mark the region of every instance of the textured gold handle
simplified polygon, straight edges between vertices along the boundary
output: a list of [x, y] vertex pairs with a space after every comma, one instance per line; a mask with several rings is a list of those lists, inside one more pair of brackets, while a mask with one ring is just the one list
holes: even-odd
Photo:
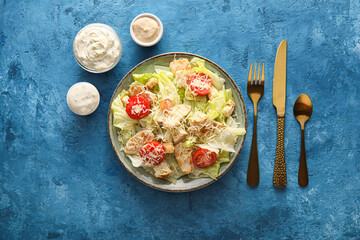
[[285, 162], [284, 141], [284, 132], [285, 118], [283, 117], [278, 117], [277, 120], [277, 140], [276, 153], [274, 170], [273, 181], [273, 185], [277, 188], [281, 188], [285, 187], [287, 183], [286, 168]]

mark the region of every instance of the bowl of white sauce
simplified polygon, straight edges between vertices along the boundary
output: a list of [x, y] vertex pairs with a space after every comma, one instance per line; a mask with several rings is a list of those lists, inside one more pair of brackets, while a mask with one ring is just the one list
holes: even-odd
[[148, 47], [152, 46], [158, 43], [162, 37], [163, 33], [163, 25], [160, 19], [154, 15], [149, 13], [144, 13], [135, 17], [132, 22], [130, 26], [130, 33], [132, 38], [135, 42], [141, 46]]
[[84, 116], [88, 115], [92, 113], [98, 108], [100, 101], [100, 95], [96, 87], [93, 85], [87, 82], [80, 82], [75, 84], [68, 90], [67, 97], [67, 102], [68, 106], [72, 112], [78, 115]]
[[103, 73], [108, 71], [115, 67], [119, 61], [121, 57], [122, 51], [122, 45], [121, 40], [117, 33], [114, 29], [107, 25], [99, 23], [95, 23], [86, 26], [79, 31], [74, 40], [73, 46], [73, 50], [74, 56], [77, 62], [81, 67], [87, 71], [94, 73]]

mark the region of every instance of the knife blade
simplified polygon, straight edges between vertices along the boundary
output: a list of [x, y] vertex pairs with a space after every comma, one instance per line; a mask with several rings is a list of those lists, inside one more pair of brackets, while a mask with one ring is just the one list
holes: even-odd
[[287, 182], [286, 169], [285, 159], [284, 142], [284, 132], [285, 114], [286, 92], [286, 72], [287, 50], [287, 41], [283, 40], [280, 44], [277, 51], [275, 62], [273, 84], [273, 104], [276, 109], [277, 113], [277, 141], [275, 162], [274, 169], [273, 181], [273, 185], [278, 188], [282, 188], [286, 186]]

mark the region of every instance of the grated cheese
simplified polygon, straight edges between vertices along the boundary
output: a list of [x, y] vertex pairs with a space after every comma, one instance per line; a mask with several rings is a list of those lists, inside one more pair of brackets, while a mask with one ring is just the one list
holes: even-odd
[[194, 88], [199, 90], [200, 91], [210, 90], [211, 85], [208, 82], [208, 76], [206, 75], [197, 75], [195, 79], [191, 81], [190, 86], [192, 86]]
[[141, 104], [142, 105], [134, 105], [131, 110], [131, 113], [135, 115], [141, 115], [139, 114], [144, 113], [146, 112], [146, 108], [145, 105]]
[[[129, 95], [135, 94], [144, 98], [149, 102], [151, 106], [149, 110], [143, 105], [138, 100], [131, 111], [134, 114], [141, 114], [146, 111], [151, 111], [148, 115], [134, 123], [134, 129], [128, 136], [134, 135], [126, 144], [129, 151], [125, 151], [126, 154], [138, 154], [140, 149], [150, 141], [166, 142], [173, 143], [179, 139], [179, 143], [175, 144], [170, 150], [165, 150], [163, 145], [157, 146], [151, 151], [147, 151], [146, 156], [140, 158], [143, 167], [148, 170], [157, 177], [164, 178], [172, 178], [172, 173], [176, 167], [183, 172], [177, 178], [184, 174], [194, 172], [194, 166], [192, 162], [192, 153], [199, 147], [208, 149], [215, 152], [224, 149], [231, 151], [237, 137], [229, 133], [229, 127], [235, 124], [231, 116], [225, 125], [211, 119], [205, 114], [196, 108], [202, 108], [210, 99], [215, 97], [220, 93], [216, 90], [215, 82], [210, 75], [206, 76], [199, 75], [193, 81], [189, 82], [190, 77], [193, 72], [187, 59], [180, 61], [182, 59], [173, 61], [170, 65], [171, 72], [166, 73], [174, 76], [164, 75], [164, 72], [159, 72], [159, 76], [158, 83], [160, 91], [156, 94], [148, 91], [155, 82], [146, 86], [137, 84], [130, 84]], [[157, 160], [166, 154], [167, 157], [175, 155], [178, 165], [170, 167], [165, 158], [160, 164]], [[145, 136], [141, 139], [135, 137], [137, 131], [150, 131], [152, 136]], [[202, 91], [209, 89], [213, 91], [206, 96], [199, 96], [190, 88]], [[183, 103], [178, 91], [181, 86], [185, 89], [185, 97]], [[168, 100], [172, 102], [175, 106], [167, 105], [161, 107], [160, 101]], [[186, 143], [188, 138], [195, 138], [196, 142], [192, 144]], [[208, 76], [210, 77], [214, 87], [208, 84], [209, 81]], [[123, 129], [118, 134], [123, 134]], [[182, 136], [187, 136], [184, 141]], [[121, 107], [123, 107], [119, 98]], [[225, 107], [226, 110], [231, 110]]]
[[213, 120], [209, 119], [209, 117], [205, 114], [199, 111], [197, 111], [188, 119], [189, 125], [188, 130], [192, 137], [193, 136], [200, 136], [200, 142], [206, 143], [211, 141], [215, 139], [217, 135], [221, 132], [221, 130], [224, 126], [221, 124]]

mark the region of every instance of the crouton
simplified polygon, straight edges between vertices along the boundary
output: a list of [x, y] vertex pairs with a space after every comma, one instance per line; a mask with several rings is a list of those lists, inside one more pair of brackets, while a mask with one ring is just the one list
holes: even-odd
[[153, 140], [154, 139], [154, 135], [151, 130], [144, 130], [139, 132], [129, 139], [127, 143], [126, 144], [124, 151], [127, 154], [138, 154], [144, 144]]
[[229, 99], [226, 103], [226, 105], [223, 109], [223, 113], [225, 117], [229, 118], [233, 112], [235, 108], [235, 102], [230, 99], [230, 101]]
[[134, 85], [130, 87], [129, 92], [130, 96], [133, 96], [138, 94], [144, 91], [144, 87], [136, 85]]
[[146, 84], [145, 85], [145, 89], [150, 91], [151, 90], [154, 88], [157, 83], [158, 82], [156, 78], [150, 78]]
[[155, 172], [155, 177], [160, 178], [162, 178], [167, 179], [169, 174], [171, 174], [173, 172], [170, 168], [169, 164], [164, 160], [159, 164], [155, 165], [153, 168]]

